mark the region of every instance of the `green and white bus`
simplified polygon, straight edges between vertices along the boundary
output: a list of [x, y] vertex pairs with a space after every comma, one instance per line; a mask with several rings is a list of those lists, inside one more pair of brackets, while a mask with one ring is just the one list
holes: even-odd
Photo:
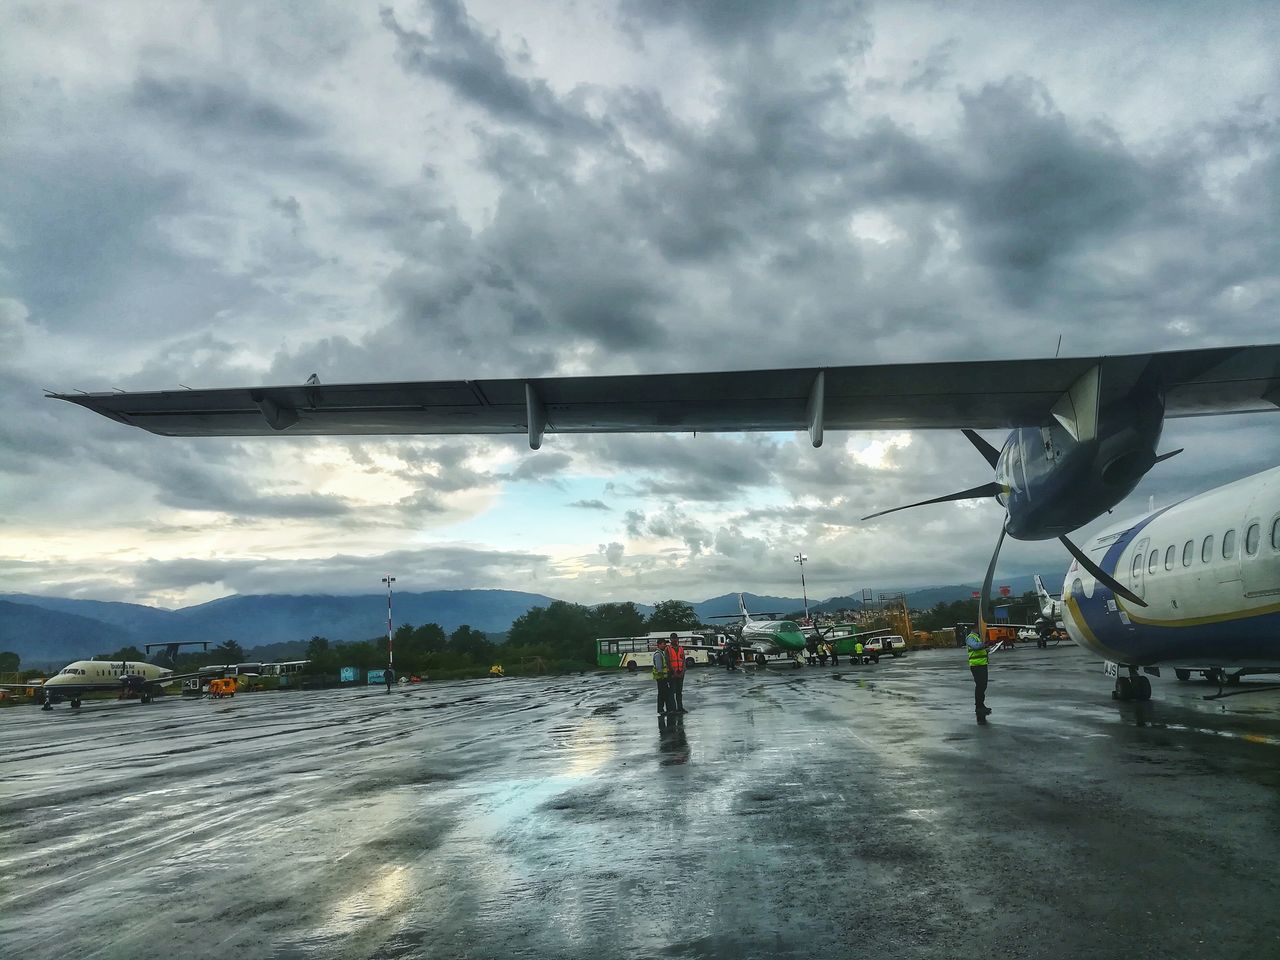
[[[596, 641], [598, 665], [602, 667], [618, 667], [631, 671], [650, 668], [652, 654], [660, 638], [668, 638], [673, 631], [656, 631], [642, 636], [601, 638]], [[726, 639], [723, 635], [705, 632], [675, 631], [686, 653], [686, 666], [708, 665], [715, 662], [725, 645]]]

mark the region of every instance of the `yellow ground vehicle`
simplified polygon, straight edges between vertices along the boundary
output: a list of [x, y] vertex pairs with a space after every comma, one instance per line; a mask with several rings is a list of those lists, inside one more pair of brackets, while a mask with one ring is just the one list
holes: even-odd
[[236, 680], [233, 678], [218, 678], [209, 681], [208, 690], [208, 695], [214, 698], [233, 697], [236, 691]]
[[489, 671], [489, 676], [494, 677], [501, 677], [505, 676], [503, 668], [500, 664], [494, 664]]

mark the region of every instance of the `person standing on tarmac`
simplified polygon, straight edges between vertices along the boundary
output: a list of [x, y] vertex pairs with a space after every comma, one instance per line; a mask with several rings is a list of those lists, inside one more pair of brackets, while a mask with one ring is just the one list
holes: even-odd
[[386, 692], [389, 694], [392, 690], [392, 686], [394, 679], [394, 669], [389, 668], [384, 671], [384, 678], [386, 685]]
[[671, 682], [671, 674], [668, 643], [667, 638], [659, 638], [652, 659], [652, 674], [657, 684], [657, 712], [660, 716], [675, 713], [675, 705], [672, 693]]
[[674, 712], [683, 714], [688, 712], [683, 705], [683, 689], [686, 667], [684, 649], [680, 646], [678, 634], [673, 632], [670, 636], [668, 647], [668, 653], [672, 699], [674, 706]]
[[965, 639], [967, 649], [969, 666], [974, 680], [974, 694], [976, 719], [978, 724], [985, 725], [987, 716], [993, 711], [985, 705], [985, 693], [988, 683], [988, 647], [978, 633], [978, 626], [970, 627]]

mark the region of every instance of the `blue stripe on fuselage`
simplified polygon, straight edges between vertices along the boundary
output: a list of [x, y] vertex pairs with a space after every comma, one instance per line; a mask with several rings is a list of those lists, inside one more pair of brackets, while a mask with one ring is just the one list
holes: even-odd
[[[1194, 663], [1210, 660], [1224, 664], [1248, 660], [1263, 660], [1280, 664], [1280, 612], [1269, 610], [1251, 616], [1243, 612], [1240, 617], [1207, 624], [1165, 626], [1123, 621], [1118, 610], [1111, 610], [1114, 593], [1096, 581], [1091, 599], [1073, 580], [1069, 591], [1089, 629], [1100, 643], [1122, 663], [1145, 665], [1168, 661]], [[1167, 507], [1141, 520], [1110, 545], [1099, 566], [1119, 581], [1116, 569], [1121, 555], [1152, 521], [1166, 511]]]

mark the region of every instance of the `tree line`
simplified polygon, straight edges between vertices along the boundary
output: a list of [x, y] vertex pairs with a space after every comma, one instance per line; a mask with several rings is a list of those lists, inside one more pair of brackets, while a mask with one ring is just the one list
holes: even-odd
[[[592, 607], [561, 601], [530, 609], [514, 621], [503, 642], [495, 642], [484, 632], [465, 624], [448, 633], [438, 624], [401, 624], [391, 636], [396, 670], [399, 675], [462, 676], [487, 673], [492, 664], [502, 664], [506, 672], [574, 670], [592, 668], [596, 663], [595, 640], [602, 637], [638, 636], [653, 631], [685, 631], [702, 626], [690, 604], [669, 599], [658, 603], [647, 617], [633, 602], [607, 603]], [[387, 667], [387, 638], [383, 636], [355, 642], [333, 641], [318, 635], [309, 640], [304, 657], [311, 662], [307, 673], [336, 676], [342, 667], [354, 667], [361, 671]], [[180, 673], [205, 665], [246, 662], [250, 654], [232, 639], [199, 653], [181, 653], [175, 666]], [[133, 646], [97, 655], [97, 659], [117, 661], [148, 661], [147, 655]]]

